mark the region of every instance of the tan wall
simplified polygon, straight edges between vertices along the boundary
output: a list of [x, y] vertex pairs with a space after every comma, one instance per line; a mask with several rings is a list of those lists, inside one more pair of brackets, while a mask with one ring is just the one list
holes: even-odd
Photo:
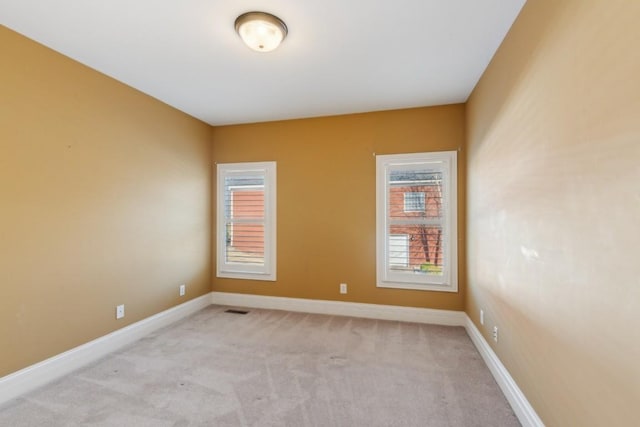
[[[277, 161], [278, 252], [277, 267], [277, 282], [267, 282], [214, 278], [213, 291], [397, 305], [462, 310], [464, 300], [464, 152], [459, 152], [459, 189], [461, 280], [459, 293], [432, 292], [376, 288], [375, 272], [375, 158], [373, 153], [384, 154], [450, 150], [460, 149], [464, 143], [464, 105], [414, 109], [245, 125], [218, 127], [214, 129], [213, 161], [221, 163], [256, 161]], [[349, 294], [339, 295], [340, 282], [348, 283]], [[215, 276], [215, 254], [213, 271]]]
[[[640, 42], [640, 2], [628, 0], [545, 0], [529, 0], [468, 102], [468, 312], [490, 343], [489, 330], [496, 323], [500, 329], [500, 342], [492, 345], [547, 426], [636, 426], [640, 417], [640, 278], [637, 260], [640, 254]], [[479, 325], [479, 308], [485, 309], [485, 326]]]
[[[210, 127], [153, 99], [0, 26], [0, 316], [0, 376], [42, 360], [210, 290], [210, 243], [211, 201]], [[115, 305], [126, 303], [126, 318], [115, 321]], [[178, 298], [178, 285], [187, 283], [187, 298]]]

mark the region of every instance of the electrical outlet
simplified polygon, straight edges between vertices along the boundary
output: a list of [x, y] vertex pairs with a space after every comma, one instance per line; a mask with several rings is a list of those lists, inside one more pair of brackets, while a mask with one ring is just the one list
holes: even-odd
[[341, 283], [340, 286], [340, 293], [343, 294], [347, 294], [347, 284], [345, 283]]
[[183, 284], [179, 286], [179, 296], [184, 296], [185, 294], [186, 289], [186, 285]]
[[123, 303], [122, 305], [118, 305], [116, 308], [116, 319], [120, 319], [124, 317], [125, 315], [125, 307]]
[[484, 312], [481, 308], [480, 313], [480, 321], [481, 325], [484, 325]]
[[495, 342], [498, 342], [498, 328], [499, 327], [495, 326], [493, 328], [493, 338]]

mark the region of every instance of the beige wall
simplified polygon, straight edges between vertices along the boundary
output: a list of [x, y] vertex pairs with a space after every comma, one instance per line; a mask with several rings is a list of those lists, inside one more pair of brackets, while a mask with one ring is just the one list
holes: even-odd
[[[210, 127], [153, 99], [0, 26], [0, 376], [42, 360], [210, 290], [210, 240], [211, 200]], [[126, 303], [126, 317], [116, 322], [114, 312], [116, 304]], [[180, 283], [187, 283], [187, 298], [177, 298]]]
[[[636, 426], [640, 417], [640, 278], [638, 266], [640, 246], [640, 2], [628, 0], [545, 0], [529, 0], [467, 104], [468, 158], [468, 312], [489, 341], [489, 329], [496, 323], [500, 329], [500, 341], [492, 345], [547, 426]], [[479, 325], [479, 311], [485, 309], [485, 326]]]
[[[246, 125], [218, 127], [214, 129], [213, 161], [221, 163], [273, 160], [277, 162], [278, 255], [277, 282], [268, 282], [214, 278], [213, 291], [247, 293], [265, 295], [461, 310], [464, 302], [464, 152], [459, 152], [459, 189], [460, 287], [460, 293], [431, 292], [377, 288], [375, 274], [375, 153], [383, 154], [451, 150], [460, 150], [464, 143], [464, 105], [452, 105], [443, 107], [414, 109]], [[338, 291], [340, 282], [348, 283], [349, 293], [341, 296]], [[215, 276], [215, 253], [213, 270]]]

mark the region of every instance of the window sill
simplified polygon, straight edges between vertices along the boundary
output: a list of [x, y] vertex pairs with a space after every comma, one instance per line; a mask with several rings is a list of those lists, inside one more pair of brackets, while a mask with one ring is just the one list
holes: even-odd
[[457, 283], [456, 286], [448, 285], [426, 284], [409, 283], [387, 282], [378, 282], [376, 287], [383, 288], [390, 288], [399, 289], [414, 290], [429, 291], [444, 292], [457, 293], [458, 291]]
[[267, 281], [271, 281], [275, 282], [276, 278], [275, 274], [250, 273], [242, 272], [243, 273], [235, 272], [229, 272], [221, 271], [223, 272], [218, 271], [216, 275], [217, 278], [226, 278], [235, 279], [250, 280]]

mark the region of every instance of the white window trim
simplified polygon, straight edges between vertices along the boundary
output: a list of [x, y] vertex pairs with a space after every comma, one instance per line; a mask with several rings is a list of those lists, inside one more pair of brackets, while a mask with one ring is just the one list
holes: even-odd
[[[276, 225], [276, 162], [249, 162], [247, 163], [237, 163], [217, 164], [217, 186], [216, 209], [217, 220], [216, 225], [217, 254], [216, 277], [229, 278], [255, 280], [276, 281], [276, 238], [277, 234]], [[225, 262], [226, 244], [226, 227], [224, 211], [225, 177], [235, 175], [257, 173], [264, 174], [264, 227], [265, 231], [264, 254], [264, 266], [242, 265]]]
[[[376, 155], [376, 263], [377, 283], [378, 287], [450, 292], [458, 292], [457, 197], [457, 151], [436, 152], [387, 155]], [[443, 243], [443, 256], [445, 260], [445, 266], [442, 277], [435, 278], [428, 275], [412, 276], [391, 272], [388, 264], [389, 238], [387, 223], [388, 217], [388, 179], [391, 169], [410, 168], [426, 164], [437, 164], [443, 168], [443, 188], [444, 202], [443, 209], [447, 213], [444, 218], [445, 228]], [[417, 278], [424, 280], [418, 282]]]

